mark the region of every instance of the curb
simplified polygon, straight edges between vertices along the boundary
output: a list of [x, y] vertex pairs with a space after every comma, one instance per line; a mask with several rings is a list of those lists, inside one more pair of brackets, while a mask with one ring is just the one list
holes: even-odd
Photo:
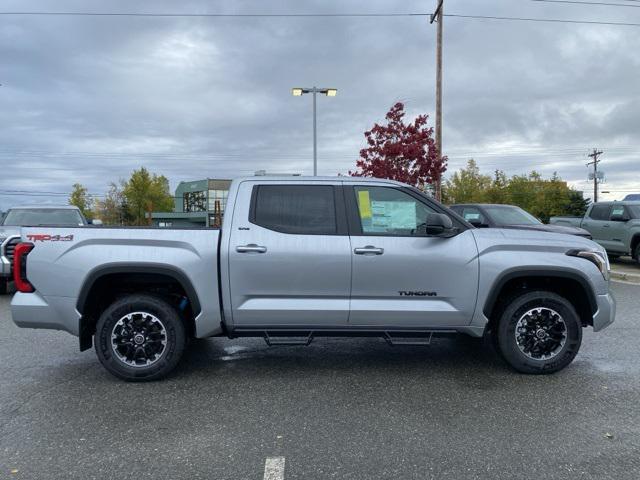
[[630, 273], [620, 272], [622, 271], [611, 270], [610, 275], [611, 280], [618, 280], [633, 283], [640, 284], [640, 274]]

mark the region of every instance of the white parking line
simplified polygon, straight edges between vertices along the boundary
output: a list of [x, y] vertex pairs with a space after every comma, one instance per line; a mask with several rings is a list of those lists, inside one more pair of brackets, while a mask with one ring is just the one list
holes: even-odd
[[284, 480], [285, 458], [283, 457], [268, 457], [265, 462], [264, 480]]

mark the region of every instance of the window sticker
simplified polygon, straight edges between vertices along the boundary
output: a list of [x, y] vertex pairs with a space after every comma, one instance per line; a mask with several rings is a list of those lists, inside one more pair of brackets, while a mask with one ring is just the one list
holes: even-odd
[[371, 228], [366, 230], [373, 232], [386, 232], [390, 230], [410, 230], [416, 228], [416, 202], [382, 201], [371, 201]]
[[358, 199], [359, 211], [361, 219], [365, 220], [366, 219], [371, 219], [372, 215], [371, 203], [369, 193], [369, 191], [363, 190], [358, 191]]

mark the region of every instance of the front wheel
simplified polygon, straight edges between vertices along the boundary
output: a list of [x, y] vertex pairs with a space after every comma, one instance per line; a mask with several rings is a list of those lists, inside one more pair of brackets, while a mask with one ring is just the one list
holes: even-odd
[[9, 291], [9, 280], [3, 279], [5, 278], [0, 278], [0, 294], [7, 294]]
[[636, 246], [634, 254], [634, 258], [637, 263], [640, 264], [640, 244], [639, 242]]
[[184, 324], [175, 309], [169, 304], [160, 298], [148, 295], [129, 295], [114, 302], [101, 315], [96, 326], [95, 347], [98, 358], [104, 367], [113, 375], [126, 381], [148, 381], [163, 378], [173, 370], [179, 361], [185, 348], [186, 336]]
[[534, 291], [515, 297], [509, 301], [500, 318], [496, 334], [498, 350], [509, 365], [519, 372], [531, 374], [549, 374], [561, 370], [570, 364], [578, 353], [582, 339], [582, 325], [573, 305], [565, 298], [552, 292]]

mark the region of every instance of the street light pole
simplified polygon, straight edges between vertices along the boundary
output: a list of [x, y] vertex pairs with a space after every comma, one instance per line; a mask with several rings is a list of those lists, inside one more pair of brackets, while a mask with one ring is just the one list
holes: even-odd
[[319, 88], [315, 87], [309, 88], [292, 88], [292, 96], [301, 96], [310, 93], [313, 95], [313, 176], [317, 176], [317, 94], [319, 93], [331, 97], [337, 96], [337, 89], [333, 88]]
[[313, 176], [317, 176], [317, 99], [316, 101], [317, 95], [317, 89], [314, 85], [313, 90]]

